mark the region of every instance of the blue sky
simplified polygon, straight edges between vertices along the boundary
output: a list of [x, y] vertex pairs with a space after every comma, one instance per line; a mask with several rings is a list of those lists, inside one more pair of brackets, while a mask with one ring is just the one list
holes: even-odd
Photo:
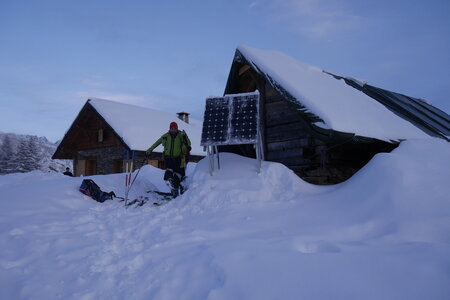
[[187, 111], [195, 118], [202, 118], [205, 98], [211, 95], [222, 95], [235, 49], [240, 44], [262, 49], [281, 51], [299, 60], [336, 73], [361, 79], [380, 87], [431, 101], [434, 105], [449, 113], [450, 105], [450, 0], [413, 1], [267, 0], [155, 1], [84, 1], [54, 1], [0, 0], [0, 131], [45, 136], [52, 141], [61, 139], [88, 97], [99, 97], [153, 108], [168, 112]]

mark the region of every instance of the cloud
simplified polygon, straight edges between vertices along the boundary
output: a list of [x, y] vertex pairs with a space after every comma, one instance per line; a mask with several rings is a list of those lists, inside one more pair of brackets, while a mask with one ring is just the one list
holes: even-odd
[[82, 91], [75, 93], [75, 97], [79, 102], [80, 100], [85, 101], [91, 98], [98, 98], [108, 100], [116, 101], [122, 103], [129, 104], [151, 108], [161, 110], [165, 110], [169, 109], [172, 105], [171, 101], [167, 101], [169, 100], [156, 95], [141, 95], [121, 93], [117, 93], [105, 91]]
[[103, 77], [95, 75], [85, 79], [80, 80], [82, 81], [80, 82], [84, 85], [92, 87], [103, 87], [107, 85], [107, 84]]
[[342, 1], [330, 0], [269, 0], [270, 8], [272, 19], [285, 25], [293, 31], [310, 38], [327, 38], [336, 34], [340, 34], [357, 30], [363, 23], [362, 17], [352, 13], [350, 8], [345, 6]]
[[258, 4], [258, 2], [256, 1], [252, 2], [247, 6], [251, 9], [255, 8]]
[[123, 103], [138, 105], [141, 105], [147, 103], [148, 101], [145, 97], [137, 95], [126, 94], [118, 93], [114, 93], [94, 91], [90, 92], [82, 91], [84, 92], [80, 92], [76, 93], [76, 97], [86, 100], [90, 98], [98, 98], [115, 101]]

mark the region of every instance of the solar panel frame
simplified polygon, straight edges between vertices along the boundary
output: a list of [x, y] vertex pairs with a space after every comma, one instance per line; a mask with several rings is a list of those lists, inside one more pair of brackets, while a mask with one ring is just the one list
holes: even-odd
[[224, 95], [224, 97], [210, 97], [206, 99], [205, 109], [202, 132], [201, 146], [214, 146], [227, 145], [250, 144], [257, 144], [259, 140], [259, 103], [260, 99], [258, 91], [250, 93]]

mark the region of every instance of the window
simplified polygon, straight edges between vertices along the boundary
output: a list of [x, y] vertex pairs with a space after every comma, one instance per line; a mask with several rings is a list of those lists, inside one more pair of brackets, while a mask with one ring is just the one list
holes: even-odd
[[98, 132], [98, 142], [103, 142], [104, 138], [104, 136], [103, 129], [99, 129]]

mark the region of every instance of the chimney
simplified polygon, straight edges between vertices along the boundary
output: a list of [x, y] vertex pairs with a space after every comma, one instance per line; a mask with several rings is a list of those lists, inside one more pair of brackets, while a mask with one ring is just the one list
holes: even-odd
[[177, 114], [179, 119], [189, 124], [189, 113], [185, 112], [178, 112]]

